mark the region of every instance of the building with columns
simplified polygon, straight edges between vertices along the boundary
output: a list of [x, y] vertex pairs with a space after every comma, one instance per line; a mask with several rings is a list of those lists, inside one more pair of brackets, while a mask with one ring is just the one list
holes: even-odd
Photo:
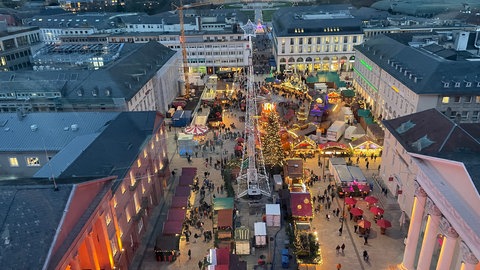
[[480, 100], [480, 57], [478, 53], [480, 46], [480, 32], [452, 31], [444, 33], [429, 32], [419, 33], [401, 33], [381, 35], [368, 40], [362, 44], [355, 47], [356, 51], [353, 79], [353, 84], [359, 95], [365, 102], [375, 118], [380, 119], [391, 119], [432, 108], [436, 108], [453, 120], [459, 118], [461, 122], [471, 123], [480, 122], [480, 112], [479, 108]]
[[[80, 135], [68, 143], [30, 178], [10, 177], [1, 179], [0, 203], [11, 207], [1, 207], [0, 213], [4, 219], [0, 229], [5, 245], [1, 252], [0, 262], [3, 269], [127, 269], [131, 262], [149, 223], [150, 212], [163, 201], [170, 178], [169, 160], [167, 156], [166, 135], [164, 119], [158, 112], [122, 112], [92, 133]], [[64, 126], [60, 121], [54, 121], [67, 113], [55, 113], [51, 119], [50, 126]], [[81, 118], [83, 113], [78, 111], [77, 115]], [[70, 129], [58, 132], [71, 132]], [[79, 124], [78, 129], [85, 128]], [[86, 118], [93, 116], [85, 114]]]
[[383, 121], [385, 128], [385, 136], [381, 167], [379, 174], [385, 187], [394, 195], [406, 219], [400, 220], [401, 224], [407, 220], [408, 231], [404, 256], [402, 264], [402, 269], [473, 270], [479, 270], [480, 246], [480, 170], [480, 124], [457, 124], [436, 109], [431, 109], [394, 119]]
[[355, 57], [354, 46], [361, 44], [363, 40], [362, 21], [357, 17], [352, 14], [350, 5], [323, 5], [321, 6], [308, 6], [281, 8], [275, 13], [272, 21], [273, 27], [273, 54], [279, 71], [290, 70], [301, 72], [334, 71], [351, 71]]

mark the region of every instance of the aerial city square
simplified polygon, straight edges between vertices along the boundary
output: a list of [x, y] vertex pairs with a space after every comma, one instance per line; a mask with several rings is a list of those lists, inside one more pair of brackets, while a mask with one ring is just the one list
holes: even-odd
[[450, 0], [299, 0], [281, 1], [217, 0], [25, 1], [2, 1], [0, 8], [0, 171], [0, 269], [51, 269], [66, 270], [99, 269], [189, 269], [212, 270], [282, 269], [405, 270], [480, 270], [480, 1]]

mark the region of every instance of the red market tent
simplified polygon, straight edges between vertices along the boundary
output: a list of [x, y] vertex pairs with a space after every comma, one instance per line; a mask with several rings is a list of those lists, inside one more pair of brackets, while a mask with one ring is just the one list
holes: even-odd
[[345, 200], [345, 204], [350, 205], [355, 205], [357, 202], [357, 200], [351, 197], [346, 197]]
[[183, 222], [185, 220], [186, 214], [187, 209], [174, 208], [170, 208], [167, 215], [167, 221], [179, 221]]
[[362, 210], [358, 208], [352, 208], [350, 211], [351, 214], [355, 216], [358, 216], [363, 215], [363, 210]]
[[392, 226], [390, 221], [383, 219], [381, 219], [376, 222], [378, 226], [380, 226], [382, 228], [388, 228]]
[[378, 200], [376, 197], [372, 196], [367, 196], [365, 199], [366, 202], [370, 204], [373, 204], [379, 201]]
[[370, 212], [376, 215], [380, 215], [384, 214], [384, 209], [383, 209], [379, 207], [375, 206], [370, 208]]
[[293, 217], [296, 217], [309, 218], [313, 217], [313, 208], [311, 200], [311, 194], [308, 192], [293, 192], [291, 193], [290, 194], [290, 205]]
[[191, 188], [188, 186], [177, 186], [176, 188], [175, 195], [173, 196], [178, 197], [189, 197], [191, 193]]
[[371, 227], [371, 222], [363, 219], [361, 220], [359, 220], [357, 224], [358, 224], [358, 226], [362, 228], [367, 229]]
[[228, 267], [230, 262], [230, 253], [229, 249], [225, 248], [220, 248], [216, 250], [217, 266], [221, 266], [224, 265]]
[[187, 197], [176, 196], [172, 198], [172, 202], [170, 207], [173, 208], [182, 208], [186, 209], [188, 205], [188, 197]]
[[164, 224], [163, 229], [163, 235], [179, 235], [182, 233], [183, 223], [182, 221], [171, 221], [167, 220]]

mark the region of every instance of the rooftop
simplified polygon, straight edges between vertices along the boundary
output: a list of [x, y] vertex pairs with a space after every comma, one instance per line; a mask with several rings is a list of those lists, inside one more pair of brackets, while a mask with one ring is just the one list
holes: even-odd
[[[397, 33], [380, 35], [368, 40], [361, 45], [355, 46], [355, 49], [367, 57], [381, 68], [386, 71], [412, 90], [418, 94], [466, 95], [478, 95], [480, 91], [480, 58], [472, 54], [465, 50], [460, 51], [456, 51], [436, 44], [435, 38], [442, 39], [442, 36], [430, 33]], [[474, 41], [475, 34], [470, 34], [468, 41], [469, 45]]]
[[477, 189], [480, 190], [480, 127], [480, 123], [474, 124], [456, 124], [441, 113], [435, 109], [431, 109], [394, 119], [382, 121], [385, 126], [404, 148], [407, 152], [446, 159], [461, 162], [465, 165]]

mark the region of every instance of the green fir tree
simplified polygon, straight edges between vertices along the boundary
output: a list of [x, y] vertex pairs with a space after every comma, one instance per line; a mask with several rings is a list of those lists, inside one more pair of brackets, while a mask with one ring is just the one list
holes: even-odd
[[262, 140], [262, 146], [265, 166], [271, 170], [275, 167], [283, 166], [283, 161], [285, 157], [284, 152], [282, 148], [279, 130], [280, 132], [279, 117], [276, 111], [273, 111], [268, 113], [266, 126], [265, 130], [266, 132]]

